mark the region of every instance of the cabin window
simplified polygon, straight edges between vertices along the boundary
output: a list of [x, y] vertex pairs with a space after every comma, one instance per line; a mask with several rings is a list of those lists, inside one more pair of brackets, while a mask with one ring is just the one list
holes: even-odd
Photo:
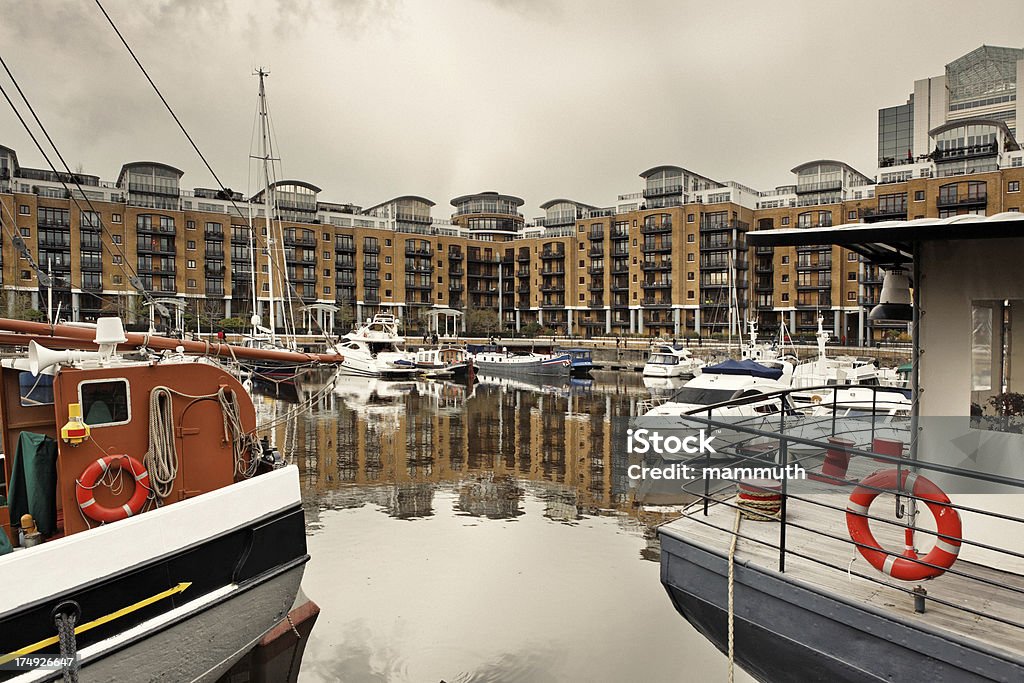
[[31, 406], [50, 405], [54, 403], [53, 390], [53, 376], [44, 374], [34, 375], [29, 371], [19, 372], [19, 384], [20, 402], [22, 406]]
[[971, 411], [975, 427], [1003, 431], [1024, 432], [1024, 349], [1024, 345], [1012, 343], [1012, 329], [1015, 319], [1018, 327], [1024, 327], [1024, 300], [973, 301], [971, 321]]
[[104, 379], [79, 382], [78, 392], [84, 421], [91, 427], [118, 425], [130, 422], [130, 394], [128, 381], [124, 379]]

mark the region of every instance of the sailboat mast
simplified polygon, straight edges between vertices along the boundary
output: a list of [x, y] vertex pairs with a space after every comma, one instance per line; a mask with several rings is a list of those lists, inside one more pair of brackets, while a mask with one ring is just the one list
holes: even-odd
[[274, 287], [274, 271], [273, 264], [275, 239], [272, 227], [272, 212], [270, 158], [268, 114], [266, 105], [265, 84], [264, 79], [270, 73], [261, 68], [256, 71], [259, 78], [259, 110], [261, 133], [261, 156], [263, 163], [263, 173], [265, 184], [264, 194], [265, 224], [267, 228], [268, 260], [268, 272], [269, 318], [270, 340], [272, 344], [276, 343], [276, 333]]

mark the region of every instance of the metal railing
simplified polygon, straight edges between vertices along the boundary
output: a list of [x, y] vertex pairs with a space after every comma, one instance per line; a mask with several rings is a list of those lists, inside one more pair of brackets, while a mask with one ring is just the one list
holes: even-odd
[[[895, 387], [858, 385], [832, 385], [783, 390], [712, 404], [675, 418], [691, 427], [712, 429], [730, 445], [717, 449], [717, 457], [727, 456], [731, 468], [739, 464], [788, 466], [815, 463], [825, 452], [840, 453], [846, 456], [871, 458], [895, 469], [897, 482], [905, 482], [904, 473], [932, 472], [945, 478], [996, 486], [1016, 494], [1024, 493], [1024, 480], [1002, 474], [913, 459], [915, 447], [910, 431], [918, 429], [913, 417], [906, 422], [904, 443], [910, 444], [910, 458], [878, 452], [839, 440], [852, 435], [841, 413], [854, 405], [839, 399], [840, 389], [870, 390], [873, 396], [869, 407], [859, 399], [854, 407], [866, 412], [858, 423], [871, 445], [884, 423], [889, 436], [893, 433], [892, 412], [881, 393], [899, 391]], [[785, 574], [787, 557], [799, 558], [802, 566], [795, 572], [805, 572], [810, 562], [825, 571], [835, 571], [845, 578], [856, 577], [918, 598], [922, 596], [910, 586], [896, 585], [880, 572], [862, 572], [845, 563], [840, 565], [787, 545], [787, 531], [795, 529], [870, 551], [944, 573], [986, 590], [978, 593], [976, 606], [962, 599], [946, 599], [938, 589], [928, 593], [924, 600], [962, 613], [965, 619], [988, 619], [1024, 631], [1024, 620], [995, 614], [988, 606], [1011, 600], [1019, 601], [1024, 594], [1024, 582], [995, 580], [991, 571], [975, 571], [981, 565], [966, 563], [944, 567], [905, 553], [903, 547], [892, 551], [831, 532], [825, 522], [815, 527], [814, 522], [822, 517], [802, 514], [792, 519], [787, 513], [788, 503], [795, 501], [815, 507], [823, 515], [848, 515], [846, 499], [830, 502], [830, 496], [801, 494], [784, 476], [776, 489], [746, 481], [743, 486], [780, 493], [779, 526], [776, 542], [737, 532], [706, 520], [711, 504], [741, 510], [729, 486], [712, 491], [712, 480], [705, 478], [699, 496], [704, 510], [687, 516], [685, 520], [700, 523], [747, 542], [756, 543], [777, 553], [777, 571]], [[871, 522], [989, 552], [1014, 561], [1024, 560], [1024, 553], [1006, 546], [970, 539], [963, 532], [959, 539], [915, 525], [913, 507], [917, 504], [928, 504], [1010, 524], [1024, 524], [1024, 517], [977, 506], [954, 503], [938, 503], [911, 490], [883, 488], [823, 472], [813, 478], [840, 487], [856, 487], [874, 493], [896, 494], [895, 519], [864, 512], [854, 513]], [[817, 416], [798, 411], [791, 398], [797, 392], [808, 394], [831, 392], [832, 399], [816, 404]], [[755, 405], [763, 412], [737, 420], [723, 419], [722, 410]], [[825, 427], [823, 437], [809, 438], [789, 431], [810, 423]], [[711, 452], [690, 461], [712, 467]], [[748, 446], [757, 443], [762, 445], [756, 452]]]

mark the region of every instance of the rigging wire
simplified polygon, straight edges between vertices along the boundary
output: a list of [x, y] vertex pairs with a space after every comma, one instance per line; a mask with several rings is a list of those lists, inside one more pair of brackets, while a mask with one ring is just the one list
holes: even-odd
[[[152, 295], [143, 287], [136, 271], [130, 264], [124, 252], [113, 239], [113, 235], [103, 222], [102, 216], [92, 203], [77, 178], [77, 174], [72, 171], [29, 101], [4, 59], [0, 55], [0, 63], [18, 92], [39, 128], [63, 165], [65, 170], [86, 203], [91, 213], [96, 216], [101, 230], [111, 237], [110, 242], [117, 251], [115, 255], [110, 246], [101, 240], [101, 248], [106, 247], [108, 254], [121, 256], [120, 270], [127, 274], [132, 285], [143, 297], [147, 303], [153, 303]], [[8, 103], [32, 141], [80, 213], [85, 213], [75, 194], [61, 175], [45, 150], [2, 84], [0, 84], [0, 92]], [[22, 254], [38, 274], [42, 270], [35, 263], [28, 250], [24, 249]], [[16, 245], [19, 240], [13, 240]]]
[[[93, 0], [125, 48], [173, 119], [222, 191], [226, 194], [237, 216], [244, 217], [243, 213], [211, 165], [149, 74], [109, 14], [103, 6], [100, 0]], [[332, 337], [323, 328], [319, 321], [314, 318], [316, 326], [323, 337], [329, 341]], [[298, 293], [294, 286], [289, 283], [289, 298], [293, 295], [298, 298]], [[270, 271], [280, 268], [273, 259], [269, 259]], [[272, 223], [272, 217], [266, 216], [269, 236], [269, 227]], [[257, 242], [262, 242], [261, 236], [253, 232]]]

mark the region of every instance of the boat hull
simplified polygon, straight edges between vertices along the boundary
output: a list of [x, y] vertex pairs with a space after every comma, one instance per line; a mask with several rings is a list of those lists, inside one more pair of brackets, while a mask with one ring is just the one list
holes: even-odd
[[[1024, 680], [1024, 663], [1004, 653], [986, 648], [980, 644], [955, 640], [889, 613], [885, 614], [844, 599], [842, 595], [752, 565], [737, 564], [734, 569], [734, 638], [736, 663], [758, 680], [773, 683], [819, 681]], [[661, 530], [661, 579], [676, 610], [722, 652], [727, 652], [728, 560], [719, 553]]]
[[536, 361], [525, 363], [509, 363], [478, 361], [474, 361], [474, 366], [479, 372], [509, 376], [530, 376], [561, 377], [568, 378], [570, 374], [570, 365], [556, 364], [546, 364], [540, 361]]
[[[140, 515], [1, 557], [0, 573], [20, 583], [20, 598], [0, 605], [0, 642], [15, 652], [56, 635], [51, 611], [58, 605], [72, 600], [81, 610], [79, 624], [114, 617], [76, 636], [76, 645], [81, 664], [80, 681], [214, 681], [249, 651], [293, 608], [307, 559], [304, 518], [299, 497], [297, 472], [293, 466]], [[19, 674], [17, 681], [46, 681], [59, 679], [62, 672], [38, 670]], [[0, 672], [0, 680], [8, 680], [14, 672]], [[55, 644], [35, 652], [56, 652]]]

